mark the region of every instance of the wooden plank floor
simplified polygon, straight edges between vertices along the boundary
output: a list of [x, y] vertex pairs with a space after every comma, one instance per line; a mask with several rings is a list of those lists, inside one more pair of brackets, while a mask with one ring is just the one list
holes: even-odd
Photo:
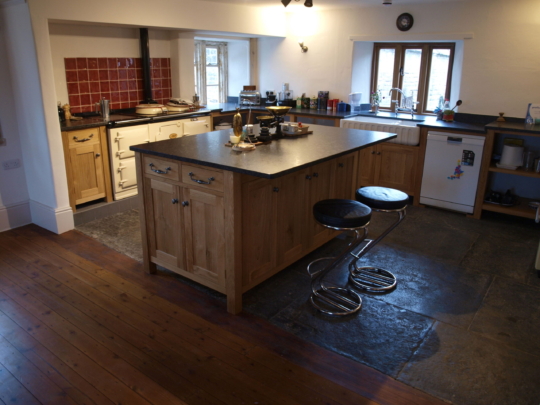
[[141, 264], [75, 231], [57, 235], [32, 225], [0, 233], [0, 404], [220, 404], [440, 404], [445, 403], [367, 367], [299, 339], [259, 318], [244, 314], [233, 316], [226, 312], [224, 304], [164, 273], [150, 275], [143, 272]]

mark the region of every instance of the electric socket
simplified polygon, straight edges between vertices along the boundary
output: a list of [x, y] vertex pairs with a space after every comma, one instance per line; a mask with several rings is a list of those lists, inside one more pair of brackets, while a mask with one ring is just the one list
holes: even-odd
[[20, 159], [15, 159], [11, 160], [2, 162], [2, 166], [4, 170], [9, 170], [19, 168], [21, 164], [20, 161]]
[[0, 146], [5, 146], [7, 145], [7, 141], [6, 138], [4, 138], [0, 136]]

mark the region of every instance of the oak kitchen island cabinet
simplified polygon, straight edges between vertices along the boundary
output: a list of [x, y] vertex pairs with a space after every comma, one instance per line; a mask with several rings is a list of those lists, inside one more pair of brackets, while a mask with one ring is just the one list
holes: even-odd
[[242, 294], [334, 237], [334, 233], [316, 223], [312, 217], [312, 207], [315, 202], [328, 198], [354, 198], [359, 150], [395, 137], [396, 134], [312, 125], [313, 134], [275, 140], [248, 152], [236, 152], [225, 146], [229, 139], [229, 130], [214, 131], [194, 136], [132, 146], [136, 153], [137, 179], [139, 190], [144, 266], [151, 273], [155, 273], [158, 265], [227, 295], [227, 311], [238, 314], [242, 308]]

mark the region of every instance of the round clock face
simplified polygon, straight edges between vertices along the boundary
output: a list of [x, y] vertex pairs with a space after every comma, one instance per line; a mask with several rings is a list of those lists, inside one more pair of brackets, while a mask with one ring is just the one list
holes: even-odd
[[410, 29], [413, 25], [414, 20], [412, 15], [408, 13], [403, 13], [398, 17], [396, 22], [397, 28], [401, 31], [406, 31]]

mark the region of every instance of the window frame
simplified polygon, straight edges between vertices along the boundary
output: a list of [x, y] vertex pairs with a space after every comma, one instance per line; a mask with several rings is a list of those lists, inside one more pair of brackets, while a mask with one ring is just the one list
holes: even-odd
[[[228, 65], [227, 61], [228, 57], [227, 42], [209, 41], [195, 39], [194, 69], [195, 79], [195, 91], [203, 105], [208, 103], [207, 90], [209, 86], [218, 88], [219, 99], [218, 103], [226, 102], [228, 90]], [[207, 85], [207, 74], [206, 70], [209, 66], [218, 68], [218, 85]], [[207, 48], [212, 48], [217, 50], [217, 64], [209, 64], [206, 59], [206, 52]]]
[[[455, 42], [419, 43], [406, 43], [374, 43], [371, 77], [371, 92], [377, 91], [379, 59], [380, 49], [394, 49], [395, 53], [392, 82], [392, 88], [403, 88], [403, 77], [400, 72], [404, 65], [405, 57], [405, 51], [408, 49], [422, 49], [419, 80], [418, 87], [417, 105], [415, 111], [420, 114], [434, 114], [433, 110], [427, 110], [428, 95], [430, 74], [433, 50], [438, 49], [446, 49], [450, 50], [448, 71], [446, 85], [445, 99], [450, 99], [452, 78], [455, 50]], [[382, 110], [395, 112], [396, 105], [391, 103], [390, 107], [379, 107]]]

